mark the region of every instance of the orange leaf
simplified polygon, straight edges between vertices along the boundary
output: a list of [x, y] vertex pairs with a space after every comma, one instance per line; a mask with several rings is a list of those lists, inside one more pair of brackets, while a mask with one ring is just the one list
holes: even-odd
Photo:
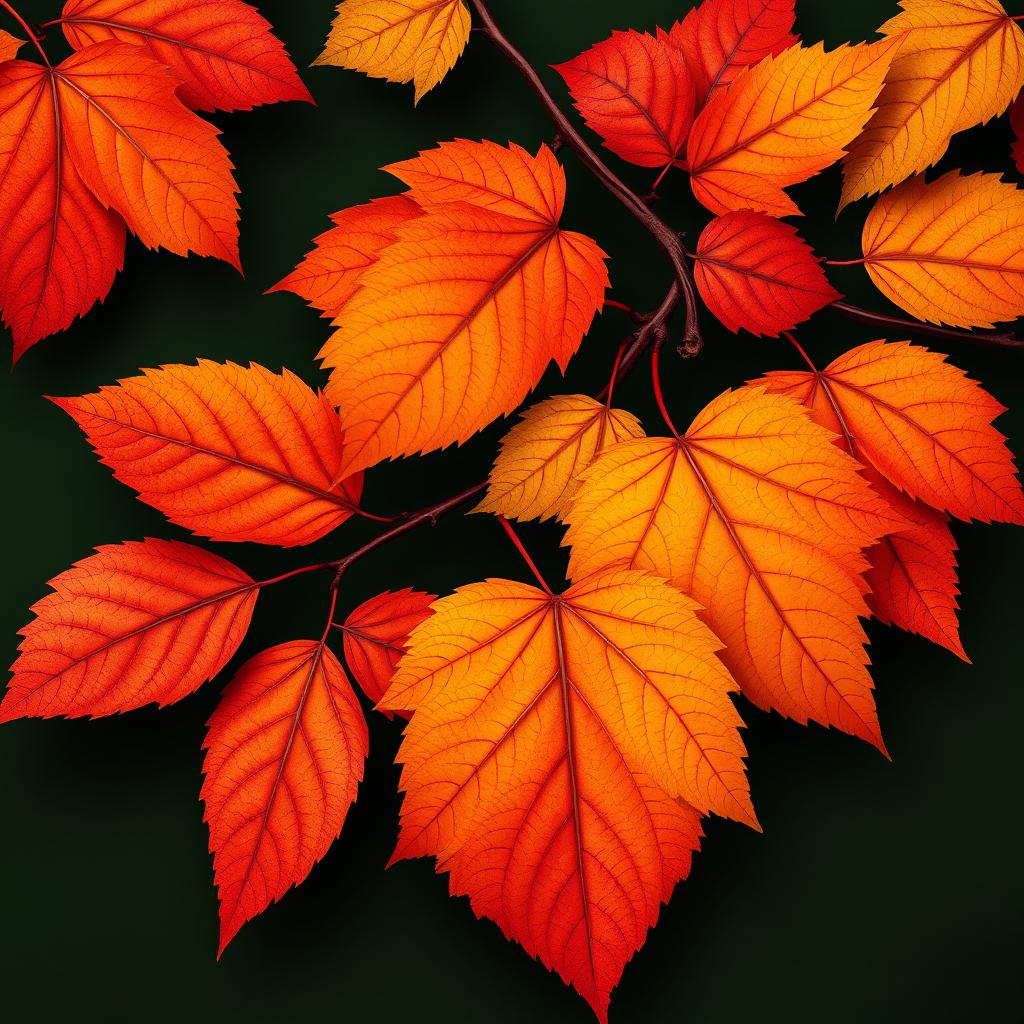
[[476, 509], [520, 520], [543, 519], [561, 515], [578, 486], [580, 476], [598, 453], [610, 445], [629, 438], [644, 436], [637, 418], [625, 410], [611, 409], [587, 395], [553, 396], [523, 412], [522, 419], [502, 439], [501, 448], [490, 474], [487, 495]]
[[102, 207], [66, 155], [54, 77], [43, 66], [18, 60], [0, 64], [0, 232], [0, 304], [5, 322], [13, 332], [15, 361], [38, 340], [64, 328], [106, 296], [123, 261], [125, 226], [119, 215]]
[[879, 28], [881, 33], [900, 40], [899, 50], [878, 100], [877, 109], [863, 132], [852, 145], [844, 163], [844, 185], [840, 209], [857, 198], [880, 191], [936, 163], [946, 151], [953, 134], [986, 121], [1005, 110], [1024, 83], [1024, 35], [997, 0], [899, 0], [903, 11]]
[[550, 150], [543, 146], [535, 158], [516, 146], [456, 141], [387, 169], [410, 186], [410, 196], [426, 213], [393, 228], [398, 241], [384, 249], [360, 279], [360, 287], [339, 313], [339, 328], [320, 353], [325, 365], [333, 370], [326, 393], [339, 408], [349, 445], [342, 472], [352, 473], [388, 458], [438, 449], [466, 439], [499, 416], [513, 411], [537, 382], [552, 359], [564, 370], [601, 304], [607, 281], [602, 252], [590, 239], [558, 227], [564, 199], [564, 174]]
[[729, 86], [713, 95], [693, 124], [688, 143], [688, 162], [694, 194], [701, 203], [717, 214], [747, 208], [781, 217], [801, 212], [782, 189], [811, 177], [836, 161], [865, 125], [900, 40], [891, 39], [872, 44], [845, 45], [826, 54], [822, 44], [807, 48], [796, 45], [740, 74]]
[[157, 62], [167, 67], [183, 83], [178, 92], [183, 102], [193, 109], [248, 110], [259, 104], [293, 100], [313, 102], [280, 41], [272, 33], [270, 24], [250, 4], [237, 0], [67, 0], [60, 20], [70, 46], [79, 51], [94, 43], [114, 40], [144, 46]]
[[719, 643], [695, 615], [696, 604], [663, 581], [643, 573], [613, 569], [580, 582], [558, 597], [503, 579], [470, 585], [436, 603], [434, 614], [416, 629], [381, 707], [415, 710], [401, 747], [402, 827], [394, 859], [435, 854], [440, 870], [451, 871], [451, 892], [470, 896], [475, 913], [489, 918], [581, 993], [604, 1021], [610, 992], [687, 866], [700, 835], [697, 811], [715, 811], [756, 826], [745, 779], [739, 717], [729, 697], [734, 685], [715, 653]]
[[714, 219], [701, 233], [694, 260], [694, 278], [701, 296], [710, 309], [727, 328], [735, 332], [742, 328], [756, 335], [768, 335], [773, 337], [803, 321], [840, 296], [830, 285], [817, 258], [793, 227], [766, 215], [749, 211], [736, 211]]
[[368, 749], [367, 727], [359, 704], [339, 662], [323, 642], [295, 641], [264, 650], [245, 663], [228, 686], [208, 724], [202, 793], [220, 905], [221, 930], [219, 956], [244, 923], [281, 898], [291, 886], [301, 883], [338, 837], [362, 776]]
[[1024, 174], [1024, 93], [1021, 93], [1010, 107], [1009, 116], [1011, 128], [1014, 134], [1014, 139], [1011, 149], [1011, 153], [1019, 173]]
[[[405, 651], [408, 638], [414, 628], [429, 616], [436, 595], [407, 589], [396, 592], [385, 592], [364, 602], [351, 612], [341, 626], [346, 663], [352, 676], [369, 699], [376, 704], [383, 696], [394, 674], [396, 666]], [[400, 716], [409, 717], [406, 711], [399, 711]], [[392, 712], [384, 712], [388, 718], [393, 718]]]
[[791, 32], [795, 19], [794, 0], [704, 0], [670, 30], [668, 37], [684, 54], [695, 81], [699, 108], [717, 90], [729, 84], [744, 67], [756, 64], [765, 57], [778, 54], [798, 41]]
[[991, 173], [962, 176], [953, 170], [929, 185], [919, 175], [878, 199], [864, 224], [862, 241], [865, 266], [874, 284], [894, 303], [921, 320], [964, 327], [992, 327], [996, 321], [1012, 321], [1024, 313], [1024, 248], [1020, 242], [1024, 226], [1024, 192]]
[[664, 37], [656, 38], [644, 32], [618, 32], [571, 60], [555, 67], [569, 86], [575, 104], [590, 128], [602, 137], [607, 148], [629, 162], [645, 167], [665, 167], [671, 165], [682, 153], [694, 113], [694, 87], [682, 54]]
[[866, 616], [863, 551], [904, 523], [870, 490], [855, 461], [833, 444], [834, 434], [818, 425], [790, 398], [750, 388], [721, 395], [699, 414], [685, 437], [640, 439], [613, 446], [594, 461], [568, 514], [571, 576], [576, 579], [605, 566], [621, 565], [648, 570], [669, 579], [703, 606], [706, 621], [726, 645], [722, 657], [746, 695], [762, 708], [773, 708], [802, 723], [812, 719], [864, 738], [882, 748], [859, 616]]
[[0, 63], [15, 58], [21, 47], [25, 45], [25, 41], [3, 30], [0, 30]]
[[315, 247], [292, 272], [267, 292], [291, 291], [304, 299], [324, 316], [333, 320], [356, 291], [363, 271], [377, 260], [382, 250], [398, 239], [393, 232], [395, 227], [421, 214], [419, 207], [408, 197], [401, 195], [382, 198], [335, 213], [331, 218], [335, 226], [314, 239]]
[[227, 153], [217, 138], [218, 130], [187, 109], [175, 95], [175, 81], [161, 65], [144, 55], [140, 47], [116, 42], [99, 43], [69, 57], [54, 72], [68, 154], [85, 182], [102, 204], [119, 212], [144, 244], [184, 255], [189, 251], [220, 258], [239, 268], [236, 187]]
[[20, 631], [23, 638], [12, 671], [13, 677], [0, 708], [0, 723], [24, 717], [95, 717], [135, 709], [155, 701], [163, 707], [188, 695], [220, 671], [237, 649], [247, 630], [260, 585], [226, 560], [184, 543], [149, 539], [102, 547], [49, 582], [54, 592], [33, 605], [34, 620]]
[[85, 396], [53, 400], [79, 423], [103, 462], [145, 502], [160, 510], [173, 522], [214, 540], [249, 541], [287, 546], [307, 544], [325, 535], [353, 514], [362, 490], [362, 475], [349, 478], [337, 487], [332, 484], [345, 455], [340, 421], [324, 396], [314, 392], [289, 370], [278, 376], [255, 364], [249, 368], [200, 360], [197, 366], [172, 365], [156, 369]]

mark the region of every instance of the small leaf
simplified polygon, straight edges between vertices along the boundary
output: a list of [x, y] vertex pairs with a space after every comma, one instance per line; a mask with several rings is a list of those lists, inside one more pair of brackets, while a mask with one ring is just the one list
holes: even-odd
[[25, 41], [4, 30], [0, 30], [0, 62], [8, 61], [15, 58], [21, 47], [25, 45]]

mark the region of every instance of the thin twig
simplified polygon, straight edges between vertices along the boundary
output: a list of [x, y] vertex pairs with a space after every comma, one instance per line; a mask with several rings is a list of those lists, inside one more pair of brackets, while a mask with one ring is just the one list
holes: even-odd
[[920, 335], [989, 346], [1016, 349], [1024, 348], [1024, 338], [1005, 332], [983, 332], [944, 327], [874, 312], [843, 302], [837, 301], [831, 303], [828, 307], [846, 317], [860, 323]]

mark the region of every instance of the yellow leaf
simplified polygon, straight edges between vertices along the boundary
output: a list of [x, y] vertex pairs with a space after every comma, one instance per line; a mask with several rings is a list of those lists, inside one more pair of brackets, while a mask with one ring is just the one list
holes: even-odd
[[936, 163], [943, 156], [954, 133], [984, 122], [1004, 111], [1024, 84], [1024, 34], [996, 0], [900, 0], [903, 11], [878, 30], [887, 36], [903, 38], [879, 99], [878, 108], [844, 162], [844, 186], [840, 208], [865, 195], [878, 192]]
[[639, 421], [629, 412], [613, 409], [583, 394], [554, 397], [532, 406], [502, 440], [501, 449], [490, 474], [488, 494], [476, 509], [522, 520], [560, 516], [577, 488], [580, 476], [598, 454], [610, 445], [626, 439], [644, 436]]
[[688, 142], [688, 160], [693, 191], [699, 201], [717, 214], [746, 209], [782, 216], [801, 213], [782, 189], [809, 178], [838, 160], [866, 123], [898, 45], [898, 40], [883, 40], [873, 44], [845, 45], [826, 53], [821, 43], [809, 48], [796, 45], [740, 74], [726, 88], [715, 92], [694, 123]]
[[954, 170], [928, 185], [920, 175], [879, 198], [863, 226], [864, 263], [872, 280], [891, 301], [921, 320], [964, 327], [992, 327], [996, 322], [1013, 320], [1024, 314], [1024, 192], [994, 175], [979, 173], [967, 176]]
[[442, 80], [459, 58], [468, 40], [470, 28], [470, 15], [462, 0], [344, 0], [339, 6], [324, 50], [314, 63], [342, 66], [393, 82], [414, 82], [416, 102]]

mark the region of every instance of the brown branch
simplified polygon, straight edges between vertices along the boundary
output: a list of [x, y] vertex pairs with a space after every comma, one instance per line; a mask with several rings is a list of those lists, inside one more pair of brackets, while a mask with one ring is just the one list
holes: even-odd
[[1016, 349], [1024, 349], [1024, 339], [1007, 332], [980, 332], [944, 327], [874, 312], [843, 302], [838, 301], [830, 303], [829, 308], [850, 319], [863, 324], [925, 336], [989, 346]]

